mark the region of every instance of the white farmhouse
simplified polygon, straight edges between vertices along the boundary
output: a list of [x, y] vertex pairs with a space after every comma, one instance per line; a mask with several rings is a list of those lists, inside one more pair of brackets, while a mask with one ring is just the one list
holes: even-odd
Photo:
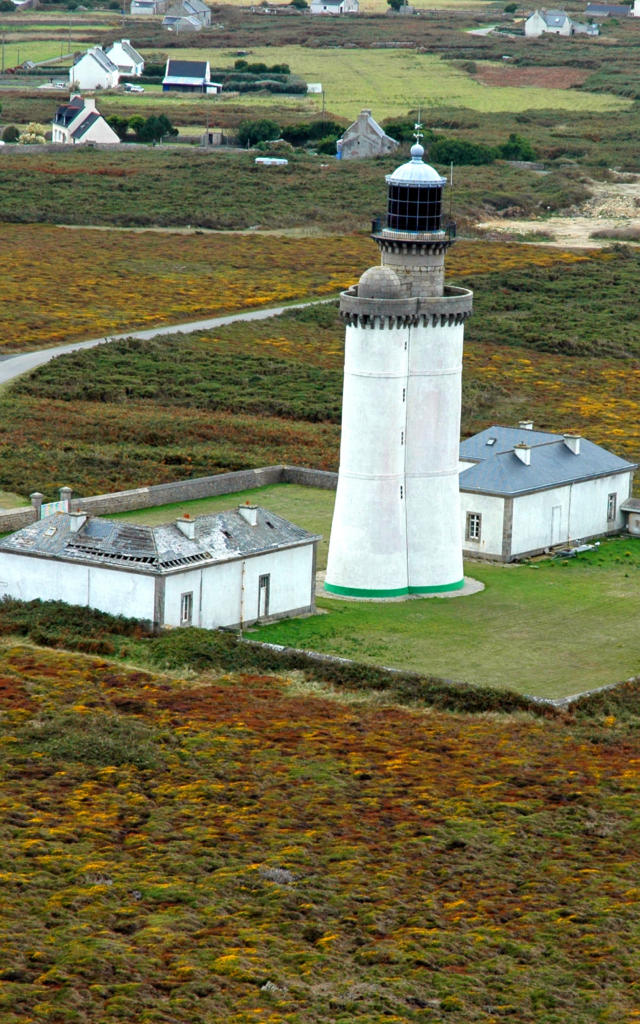
[[[162, 84], [163, 91], [207, 92], [218, 91], [218, 85], [210, 81], [210, 66], [208, 61], [194, 61], [169, 58], [166, 65], [165, 74]], [[212, 91], [212, 86], [216, 87]]]
[[37, 521], [0, 541], [0, 594], [23, 600], [60, 600], [114, 614], [136, 617], [158, 628], [166, 626], [232, 627], [314, 611], [315, 603], [315, 566], [317, 537], [258, 506], [241, 506], [233, 511], [190, 518], [155, 527], [93, 517], [81, 512], [63, 513]]
[[119, 72], [117, 66], [100, 47], [93, 47], [82, 55], [69, 70], [70, 88], [86, 91], [99, 89], [111, 89], [117, 87], [119, 80]]
[[573, 35], [572, 22], [566, 12], [559, 10], [535, 10], [531, 16], [526, 19], [524, 27], [525, 37], [538, 37], [544, 34], [555, 34], [565, 36]]
[[369, 109], [363, 109], [355, 122], [351, 124], [337, 142], [337, 154], [339, 159], [345, 159], [360, 158], [383, 155], [393, 152], [398, 148], [399, 143], [385, 133], [384, 129], [375, 121]]
[[144, 68], [144, 59], [140, 54], [131, 44], [129, 39], [123, 39], [118, 41], [114, 41], [105, 51], [110, 60], [117, 66], [120, 75], [133, 76], [137, 77], [143, 74]]
[[120, 139], [116, 133], [97, 110], [95, 100], [91, 98], [84, 98], [79, 95], [72, 95], [68, 104], [61, 105], [57, 109], [52, 125], [52, 142], [59, 144], [82, 144], [86, 143], [115, 144], [120, 143]]
[[626, 524], [621, 507], [630, 496], [634, 470], [638, 467], [583, 438], [572, 434], [560, 435], [533, 430], [530, 422], [522, 423], [519, 428], [492, 426], [460, 443], [460, 490], [464, 554], [509, 562], [556, 546], [576, 543], [598, 536], [620, 532]]
[[310, 7], [310, 13], [314, 14], [337, 15], [349, 13], [359, 13], [359, 0], [311, 0]]

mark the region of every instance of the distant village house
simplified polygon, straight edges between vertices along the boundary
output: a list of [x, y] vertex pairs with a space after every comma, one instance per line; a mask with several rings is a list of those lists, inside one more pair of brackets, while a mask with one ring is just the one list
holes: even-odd
[[132, 47], [129, 39], [121, 39], [123, 40], [113, 42], [109, 48], [105, 51], [110, 60], [117, 66], [120, 75], [137, 77], [142, 75], [144, 70], [144, 60], [137, 50]]
[[168, 8], [162, 22], [164, 28], [175, 31], [181, 31], [188, 30], [197, 31], [211, 24], [211, 10], [204, 0], [180, 0]]
[[338, 159], [349, 159], [378, 156], [393, 152], [400, 146], [398, 142], [386, 134], [379, 124], [373, 118], [369, 109], [363, 109], [355, 122], [351, 124], [337, 142], [337, 153]]
[[331, 15], [338, 15], [359, 12], [359, 0], [311, 0], [310, 9], [310, 14]]
[[88, 143], [109, 144], [116, 144], [121, 143], [119, 137], [97, 110], [95, 100], [91, 98], [84, 98], [79, 95], [72, 95], [68, 104], [58, 106], [52, 125], [52, 142], [59, 144], [84, 144]]
[[179, 91], [188, 92], [215, 93], [222, 91], [222, 84], [210, 82], [210, 66], [208, 61], [187, 61], [168, 58], [162, 85], [164, 91]]
[[70, 88], [85, 91], [91, 91], [97, 89], [112, 89], [117, 87], [119, 82], [119, 74], [118, 67], [100, 47], [93, 47], [82, 55], [73, 65], [70, 69], [69, 74]]

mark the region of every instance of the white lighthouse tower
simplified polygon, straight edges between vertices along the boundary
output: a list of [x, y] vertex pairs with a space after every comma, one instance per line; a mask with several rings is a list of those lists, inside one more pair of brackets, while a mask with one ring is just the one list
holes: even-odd
[[373, 237], [381, 251], [381, 265], [366, 270], [356, 286], [341, 294], [340, 310], [346, 329], [342, 430], [339, 474], [325, 586], [330, 593], [363, 598], [384, 598], [451, 591], [464, 587], [458, 473], [464, 319], [472, 312], [472, 291], [444, 285], [444, 255], [455, 234], [455, 225], [442, 226], [442, 197], [445, 180], [423, 160], [424, 148], [416, 141], [409, 161], [387, 177], [388, 197], [386, 225], [374, 224]]

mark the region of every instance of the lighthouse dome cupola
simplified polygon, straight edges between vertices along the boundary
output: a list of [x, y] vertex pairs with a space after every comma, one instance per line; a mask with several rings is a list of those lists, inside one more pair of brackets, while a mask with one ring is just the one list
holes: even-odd
[[387, 217], [386, 228], [392, 231], [430, 233], [441, 231], [443, 190], [446, 180], [432, 167], [423, 161], [424, 149], [417, 138], [411, 149], [411, 160], [397, 168], [392, 174], [386, 177], [388, 188]]

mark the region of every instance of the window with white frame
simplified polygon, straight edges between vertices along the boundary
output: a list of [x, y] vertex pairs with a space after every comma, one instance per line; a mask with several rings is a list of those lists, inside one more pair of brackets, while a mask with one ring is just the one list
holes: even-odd
[[481, 537], [481, 514], [473, 512], [468, 512], [466, 516], [466, 539], [472, 541], [479, 541]]
[[180, 616], [181, 625], [189, 625], [192, 623], [193, 607], [193, 592], [186, 592], [181, 595]]
[[617, 493], [609, 493], [607, 501], [607, 519], [609, 522], [614, 521], [616, 517], [617, 507]]

